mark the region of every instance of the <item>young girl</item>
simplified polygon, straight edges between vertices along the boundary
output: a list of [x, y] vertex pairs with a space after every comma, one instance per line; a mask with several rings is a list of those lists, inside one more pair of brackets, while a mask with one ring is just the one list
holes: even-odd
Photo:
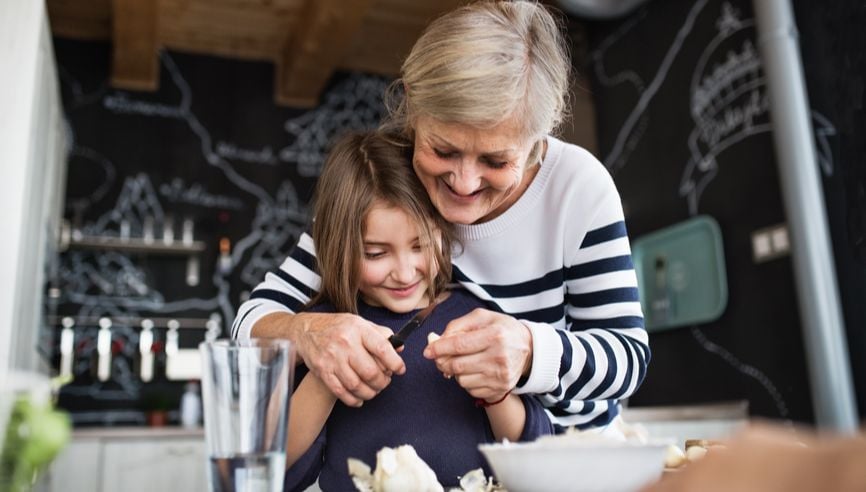
[[395, 331], [434, 299], [440, 302], [420, 327], [410, 334], [401, 351], [406, 367], [404, 375], [395, 377], [379, 395], [356, 408], [342, 405], [319, 378], [307, 372], [292, 395], [288, 434], [285, 490], [302, 490], [317, 479], [322, 490], [355, 490], [347, 471], [347, 458], [354, 457], [374, 466], [378, 449], [410, 443], [444, 486], [457, 486], [460, 475], [486, 465], [476, 445], [506, 438], [512, 441], [531, 440], [554, 429], [536, 398], [508, 394], [499, 402], [478, 401], [461, 388], [456, 379], [443, 377], [433, 362], [422, 357], [429, 333], [441, 333], [448, 322], [482, 306], [481, 302], [464, 291], [444, 291], [451, 274], [450, 253], [453, 239], [451, 227], [436, 211], [411, 167], [411, 150], [379, 132], [348, 136], [335, 145], [328, 157], [316, 188], [313, 229], [318, 271], [322, 279], [321, 291], [311, 302], [311, 310], [323, 312], [348, 312]]

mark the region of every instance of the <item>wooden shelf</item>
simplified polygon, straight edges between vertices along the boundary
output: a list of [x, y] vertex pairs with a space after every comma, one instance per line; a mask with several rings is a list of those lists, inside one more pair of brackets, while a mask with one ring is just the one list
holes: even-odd
[[184, 243], [180, 241], [175, 241], [171, 243], [166, 243], [160, 240], [146, 241], [140, 238], [124, 238], [109, 236], [85, 236], [78, 238], [70, 238], [68, 243], [62, 244], [62, 250], [69, 249], [80, 249], [103, 250], [110, 249], [119, 251], [139, 253], [171, 255], [183, 255], [196, 254], [205, 250], [205, 243], [201, 241], [194, 241], [190, 243]]

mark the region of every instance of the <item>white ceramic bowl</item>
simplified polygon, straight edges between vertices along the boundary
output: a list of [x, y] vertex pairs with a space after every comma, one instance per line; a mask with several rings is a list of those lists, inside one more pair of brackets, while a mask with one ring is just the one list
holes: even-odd
[[664, 460], [667, 443], [641, 444], [611, 441], [571, 439], [565, 438], [523, 443], [486, 444], [478, 446], [491, 466], [496, 479], [510, 492], [555, 492], [559, 491], [578, 492], [632, 492], [660, 478], [664, 468]]

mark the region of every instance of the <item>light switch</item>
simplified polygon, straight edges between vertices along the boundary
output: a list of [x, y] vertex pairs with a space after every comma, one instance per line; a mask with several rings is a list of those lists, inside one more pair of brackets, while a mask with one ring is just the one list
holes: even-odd
[[778, 225], [767, 227], [754, 231], [751, 236], [753, 257], [754, 263], [760, 263], [775, 259], [789, 254], [790, 250], [790, 240], [786, 224], [778, 224]]
[[786, 253], [790, 250], [790, 246], [788, 232], [787, 228], [784, 226], [778, 226], [770, 232], [770, 237], [774, 253], [778, 255]]
[[752, 240], [753, 258], [755, 262], [759, 262], [763, 261], [773, 253], [772, 245], [769, 236], [766, 232], [761, 232], [759, 231], [752, 234]]

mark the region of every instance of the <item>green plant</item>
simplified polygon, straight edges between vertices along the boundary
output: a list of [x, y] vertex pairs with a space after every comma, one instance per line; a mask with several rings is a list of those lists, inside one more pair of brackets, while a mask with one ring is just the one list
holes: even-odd
[[12, 406], [0, 454], [0, 491], [21, 492], [29, 490], [39, 471], [45, 468], [69, 440], [71, 432], [71, 426], [68, 416], [63, 412], [55, 410], [50, 404], [40, 406], [32, 404], [28, 397], [19, 397]]

